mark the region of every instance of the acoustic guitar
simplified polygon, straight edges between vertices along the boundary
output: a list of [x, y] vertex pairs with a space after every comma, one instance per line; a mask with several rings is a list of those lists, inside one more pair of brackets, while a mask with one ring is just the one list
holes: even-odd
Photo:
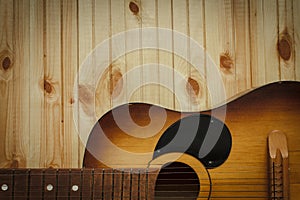
[[118, 106], [101, 117], [92, 129], [86, 146], [82, 169], [0, 169], [0, 199], [114, 199], [119, 200], [134, 199], [138, 200], [165, 199], [286, 199], [298, 200], [300, 193], [300, 82], [280, 82], [267, 85], [250, 92], [227, 104], [211, 110], [198, 113], [182, 113], [143, 103], [134, 103]]

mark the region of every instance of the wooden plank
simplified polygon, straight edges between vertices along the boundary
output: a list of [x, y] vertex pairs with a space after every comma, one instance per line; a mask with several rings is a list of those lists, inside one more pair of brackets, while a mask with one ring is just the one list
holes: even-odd
[[[124, 63], [126, 67], [125, 71], [126, 75], [126, 86], [125, 84], [126, 101], [134, 102], [135, 101], [143, 101], [144, 97], [143, 90], [141, 86], [143, 83], [143, 76], [142, 57], [143, 51], [141, 50], [142, 46], [142, 30], [141, 30], [143, 19], [143, 13], [144, 11], [141, 4], [141, 0], [137, 0], [133, 1], [129, 0], [125, 0], [124, 5], [122, 13], [124, 12], [125, 18], [125, 22], [120, 22], [126, 24], [123, 30], [119, 29], [122, 31], [126, 31], [135, 30], [130, 33], [126, 33], [125, 38], [125, 52], [127, 53], [125, 56], [125, 63], [121, 59], [120, 63]], [[129, 53], [129, 50], [133, 48], [135, 49], [133, 52]], [[117, 24], [112, 25], [116, 26]]]
[[[126, 85], [126, 78], [124, 77], [127, 68], [125, 63], [125, 59], [124, 55], [119, 55], [125, 53], [125, 39], [126, 35], [124, 32], [126, 25], [125, 20], [126, 18], [125, 13], [125, 9], [128, 9], [127, 4], [123, 1], [110, 1], [109, 8], [109, 29], [109, 36], [114, 40], [110, 40], [108, 48], [109, 50], [109, 56], [108, 61], [109, 65], [103, 75], [103, 80], [100, 80], [100, 84], [104, 84], [101, 89], [99, 84], [99, 90], [102, 90], [103, 86], [106, 88], [106, 94], [104, 95], [107, 100], [109, 100], [109, 105], [105, 106], [111, 108], [120, 104], [123, 102], [127, 102]], [[121, 38], [116, 40], [116, 34], [121, 34]]]
[[30, 0], [24, 1], [16, 1], [14, 4], [14, 19], [15, 45], [14, 74], [14, 87], [13, 91], [14, 93], [13, 97], [14, 97], [11, 101], [14, 105], [13, 104], [14, 110], [14, 124], [12, 129], [15, 134], [13, 140], [15, 147], [14, 153], [17, 157], [15, 159], [18, 167], [26, 167], [31, 164], [27, 160], [30, 156], [30, 131], [29, 129], [30, 119], [29, 115], [30, 111], [30, 82], [28, 81], [30, 78], [29, 52], [30, 52], [29, 38], [30, 10]]
[[[205, 65], [205, 54], [204, 50], [206, 43], [205, 45], [204, 18], [204, 1], [202, 0], [201, 1], [195, 0], [190, 0], [189, 3], [189, 30], [190, 36], [193, 41], [194, 42], [190, 41], [190, 61], [192, 64], [190, 71], [190, 76], [188, 79], [188, 84], [189, 82], [193, 93], [189, 94], [191, 98], [191, 104], [193, 105], [194, 109], [199, 111], [208, 109], [207, 94], [206, 76]], [[198, 44], [202, 51], [193, 48], [195, 41]]]
[[245, 91], [251, 88], [251, 79], [250, 56], [250, 40], [249, 35], [250, 37], [249, 30], [249, 6], [248, 1], [239, 0], [237, 1], [233, 1], [234, 18], [234, 22], [235, 42], [234, 40], [235, 48], [235, 57], [236, 77], [237, 93]]
[[266, 59], [265, 54], [264, 31], [265, 31], [264, 27], [263, 14], [264, 16], [263, 9], [263, 1], [257, 0], [253, 1], [250, 1], [250, 41], [251, 47], [250, 51], [251, 57], [251, 68], [252, 86], [255, 87], [261, 86], [265, 84], [266, 82]]
[[[174, 83], [175, 81], [174, 90], [176, 99], [175, 104], [175, 110], [189, 110], [191, 105], [190, 104], [190, 100], [185, 90], [186, 87], [181, 87], [187, 85], [187, 77], [189, 77], [190, 73], [187, 60], [190, 55], [189, 42], [188, 38], [190, 34], [189, 31], [189, 13], [188, 1], [172, 0], [172, 10], [173, 28], [174, 32], [173, 38], [174, 52], [179, 52], [179, 55], [174, 55]], [[176, 38], [180, 34], [184, 34], [185, 36], [182, 41]]]
[[42, 1], [36, 0], [38, 1], [30, 1], [30, 51], [29, 56], [30, 76], [30, 97], [35, 97], [30, 99], [30, 103], [29, 107], [30, 111], [29, 117], [30, 121], [29, 123], [30, 129], [30, 155], [28, 159], [28, 167], [39, 167], [44, 166], [44, 162], [40, 159], [44, 159], [40, 153], [42, 147], [45, 144], [41, 142], [41, 134], [45, 134], [45, 123], [44, 100], [44, 66], [43, 59], [44, 55], [43, 44], [44, 39], [43, 36], [43, 20], [43, 14], [44, 10]]
[[[103, 56], [105, 60], [100, 60], [99, 66], [94, 66], [94, 71], [96, 71], [99, 67], [103, 68], [104, 72], [100, 78], [99, 76], [99, 80], [94, 80], [96, 87], [95, 99], [96, 109], [95, 107], [96, 116], [100, 118], [104, 113], [111, 109], [111, 90], [113, 85], [112, 80], [113, 80], [112, 75], [114, 71], [110, 65], [111, 61], [111, 51], [110, 46], [111, 42], [106, 42], [106, 41], [110, 39], [111, 35], [111, 1], [105, 0], [106, 1], [100, 0], [96, 0], [93, 8], [94, 16], [94, 29], [95, 33], [94, 40], [94, 45], [97, 50], [99, 48], [108, 50], [104, 56]], [[106, 66], [104, 65], [105, 61], [109, 64]], [[101, 43], [105, 41], [106, 43]], [[105, 48], [104, 44], [107, 46]]]
[[46, 10], [45, 9], [44, 40], [44, 67], [45, 71], [44, 74], [45, 102], [44, 106], [45, 116], [45, 132], [41, 133], [42, 137], [41, 147], [41, 160], [44, 164], [45, 167], [58, 167], [62, 165], [62, 159], [64, 156], [62, 154], [64, 147], [62, 143], [63, 129], [62, 122], [63, 118], [62, 105], [62, 85], [61, 81], [62, 75], [62, 61], [61, 54], [62, 50], [61, 45], [61, 4], [60, 0], [54, 1], [46, 1], [44, 5]]
[[6, 0], [0, 2], [1, 6], [0, 11], [0, 15], [1, 19], [0, 24], [1, 29], [0, 34], [0, 73], [0, 101], [2, 102], [0, 106], [0, 132], [2, 140], [0, 144], [1, 154], [0, 159], [2, 168], [3, 167], [12, 165], [12, 161], [14, 156], [15, 151], [14, 140], [14, 134], [13, 127], [15, 122], [14, 117], [15, 111], [14, 113], [13, 98], [13, 90], [14, 82], [13, 78], [14, 68], [13, 64], [14, 62], [14, 46], [13, 44], [14, 40], [13, 13], [13, 1], [4, 1]]
[[[159, 104], [160, 102], [159, 93], [160, 95], [159, 77], [158, 54], [158, 31], [154, 32], [150, 36], [149, 31], [145, 31], [146, 34], [141, 33], [141, 46], [142, 50], [141, 52], [142, 56], [141, 60], [142, 66], [142, 85], [143, 101], [154, 104]], [[142, 18], [141, 28], [144, 30], [144, 28], [153, 27], [157, 27], [158, 20], [157, 9], [157, 1], [153, 1], [141, 0]], [[154, 49], [147, 49], [149, 45], [148, 41], [152, 41], [150, 44], [154, 46]]]
[[78, 123], [78, 118], [77, 121], [73, 119], [73, 106], [75, 101], [73, 92], [75, 79], [78, 72], [77, 52], [78, 48], [77, 42], [77, 21], [73, 19], [77, 19], [77, 2], [74, 0], [70, 1], [66, 0], [63, 0], [62, 5], [62, 92], [63, 114], [63, 128], [64, 136], [63, 149], [64, 159], [62, 165], [66, 167], [71, 167], [73, 168], [82, 166], [79, 152], [84, 150], [79, 150], [81, 146], [80, 145], [81, 142], [78, 136], [76, 128], [79, 125], [73, 123]]
[[[83, 107], [89, 108], [90, 106], [91, 99], [90, 93], [96, 89], [91, 86], [94, 80], [90, 77], [86, 77], [86, 74], [81, 73], [82, 64], [86, 58], [91, 52], [93, 48], [93, 40], [94, 36], [93, 27], [93, 0], [80, 0], [77, 1], [78, 11], [78, 34], [77, 38], [78, 42], [78, 61], [79, 70], [78, 75], [79, 79], [77, 83], [78, 85], [78, 91], [76, 91], [78, 95], [78, 99], [75, 99], [75, 101], [81, 102]], [[86, 131], [91, 129], [91, 127], [86, 127], [86, 119], [82, 116], [90, 115], [94, 115], [94, 110], [91, 110], [92, 113], [88, 113], [91, 111], [88, 108], [87, 110], [78, 108], [78, 112], [76, 117], [78, 120], [78, 133], [80, 134], [82, 142], [84, 146], [89, 133]], [[84, 153], [84, 149], [80, 147], [79, 156], [80, 164], [83, 158]], [[86, 66], [89, 68], [87, 70], [93, 70], [92, 66]], [[92, 83], [88, 82], [92, 80]]]
[[273, 82], [280, 79], [280, 72], [278, 56], [277, 48], [278, 32], [278, 21], [276, 20], [278, 17], [277, 9], [277, 5], [276, 1], [271, 0], [267, 0], [263, 2], [263, 13], [264, 35], [264, 47], [266, 61], [265, 65], [266, 69], [266, 83]]
[[[205, 1], [205, 16], [206, 48], [208, 55], [214, 61], [215, 65], [207, 61], [206, 65], [207, 77], [207, 82], [209, 89], [207, 95], [211, 95], [211, 98], [209, 99], [210, 105], [209, 107], [214, 107], [226, 99], [228, 99], [236, 94], [237, 90], [236, 79], [236, 73], [235, 52], [236, 54], [235, 45], [235, 41], [233, 29], [233, 6], [231, 0], [226, 0], [222, 1]], [[215, 92], [223, 88], [214, 88], [218, 85], [214, 84], [217, 80], [220, 84], [220, 79], [223, 80], [226, 94], [226, 98], [225, 99], [223, 93]]]
[[[159, 39], [158, 45], [160, 49], [158, 56], [158, 62], [160, 66], [159, 69], [159, 80], [160, 84], [164, 86], [159, 88], [160, 89], [159, 100], [160, 104], [167, 108], [174, 109], [175, 107], [174, 83], [173, 73], [169, 73], [173, 71], [173, 56], [172, 52], [167, 52], [160, 48], [164, 47], [171, 50], [173, 49], [173, 41], [172, 37], [167, 37], [163, 34], [159, 32], [158, 35], [158, 41]], [[172, 5], [172, 0], [157, 0], [157, 25], [159, 28], [166, 29], [170, 31], [172, 29], [173, 23], [172, 12], [173, 14]]]
[[295, 69], [294, 40], [294, 36], [293, 13], [293, 1], [291, 0], [279, 0], [278, 3], [278, 32], [279, 34], [277, 44], [277, 48], [279, 57], [280, 67], [280, 75], [281, 80], [295, 80]]
[[294, 37], [294, 42], [295, 66], [295, 72], [296, 80], [299, 81], [300, 81], [300, 61], [299, 63], [300, 57], [300, 20], [300, 2], [298, 1], [293, 1], [293, 19]]

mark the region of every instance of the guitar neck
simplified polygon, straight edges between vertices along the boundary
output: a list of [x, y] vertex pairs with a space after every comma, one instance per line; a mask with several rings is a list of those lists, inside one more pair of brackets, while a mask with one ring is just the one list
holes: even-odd
[[17, 199], [55, 199], [62, 198], [83, 199], [114, 199], [123, 198], [130, 199], [134, 197], [138, 199], [154, 199], [154, 187], [157, 174], [157, 170], [145, 169], [130, 169], [126, 170], [108, 169], [94, 169], [84, 168], [82, 169], [0, 169], [0, 199], [4, 200]]

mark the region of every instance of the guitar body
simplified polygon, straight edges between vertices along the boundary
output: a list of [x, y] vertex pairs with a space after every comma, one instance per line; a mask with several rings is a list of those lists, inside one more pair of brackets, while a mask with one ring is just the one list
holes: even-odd
[[[90, 134], [85, 153], [83, 166], [87, 168], [146, 168], [153, 165], [162, 157], [175, 153], [179, 155], [172, 160], [165, 159], [170, 163], [185, 162], [179, 160], [185, 157], [188, 161], [184, 166], [188, 165], [197, 176], [200, 181], [207, 171], [210, 176], [210, 193], [203, 193], [211, 198], [226, 199], [268, 199], [270, 191], [270, 175], [267, 139], [270, 132], [274, 130], [281, 130], [287, 135], [289, 158], [290, 199], [295, 200], [299, 198], [300, 192], [300, 82], [283, 82], [281, 83], [273, 83], [255, 90], [225, 105], [212, 110], [199, 113], [182, 113], [151, 105], [138, 103], [120, 106], [107, 113], [100, 119]], [[209, 121], [219, 122], [225, 125], [219, 134], [210, 136], [196, 131], [199, 135], [183, 130], [181, 134], [186, 134], [186, 138], [192, 138], [186, 142], [183, 136], [181, 145], [179, 140], [174, 141], [177, 135], [173, 125], [191, 117], [195, 116], [202, 120], [202, 117], [210, 116]], [[162, 162], [157, 166], [162, 173], [167, 163]], [[172, 142], [173, 146], [164, 152], [159, 151]], [[199, 186], [205, 188], [202, 180]], [[156, 180], [163, 176], [158, 174]], [[219, 137], [214, 140], [209, 138]], [[193, 149], [189, 144], [194, 144]]]

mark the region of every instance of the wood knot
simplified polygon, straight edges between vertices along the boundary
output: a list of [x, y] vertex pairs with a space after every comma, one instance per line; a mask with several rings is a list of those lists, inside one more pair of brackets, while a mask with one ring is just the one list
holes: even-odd
[[229, 72], [231, 68], [232, 69], [234, 65], [234, 64], [233, 60], [230, 54], [228, 53], [230, 52], [224, 52], [226, 53], [222, 53], [220, 56], [220, 65], [221, 69], [225, 69], [224, 70]]
[[53, 90], [53, 88], [51, 84], [48, 80], [44, 80], [44, 91], [49, 94], [51, 94]]
[[10, 69], [9, 68], [11, 65], [11, 61], [9, 57], [5, 57], [2, 62], [2, 66], [4, 70]]
[[74, 98], [70, 98], [69, 102], [70, 104], [74, 104], [75, 102]]
[[1, 52], [0, 55], [0, 60], [1, 66], [5, 71], [12, 67], [13, 63], [13, 59], [12, 61], [13, 56], [11, 52], [12, 51], [6, 50], [5, 50]]
[[115, 98], [116, 97], [121, 93], [123, 86], [123, 79], [122, 74], [119, 68], [113, 68], [111, 73], [110, 82], [110, 95]]
[[129, 4], [129, 8], [131, 12], [135, 15], [137, 15], [139, 12], [139, 7], [135, 2], [131, 1]]
[[194, 79], [190, 77], [189, 77], [187, 82], [186, 85], [186, 89], [189, 95], [192, 96], [198, 96], [200, 92], [200, 87], [198, 82]]
[[285, 33], [282, 33], [279, 39], [277, 44], [277, 48], [279, 55], [282, 59], [286, 61], [290, 59], [292, 54], [292, 42], [291, 38], [287, 31], [283, 32]]

